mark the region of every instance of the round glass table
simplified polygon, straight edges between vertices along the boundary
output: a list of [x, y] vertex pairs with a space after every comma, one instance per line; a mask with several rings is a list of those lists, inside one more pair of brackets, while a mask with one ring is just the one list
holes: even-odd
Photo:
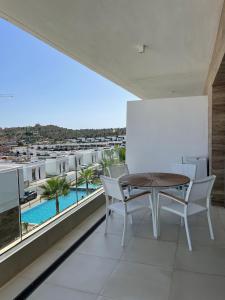
[[154, 173], [136, 173], [122, 176], [119, 180], [121, 184], [127, 185], [133, 187], [137, 187], [140, 189], [148, 189], [151, 191], [152, 207], [152, 213], [153, 231], [154, 237], [157, 238], [158, 236], [158, 215], [157, 202], [158, 192], [163, 189], [166, 188], [176, 187], [185, 185], [189, 183], [190, 179], [186, 176], [178, 174], [168, 173], [158, 173], [152, 172]]

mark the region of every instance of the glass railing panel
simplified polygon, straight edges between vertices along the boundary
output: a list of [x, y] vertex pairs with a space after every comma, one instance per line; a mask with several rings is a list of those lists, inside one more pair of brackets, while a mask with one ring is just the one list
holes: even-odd
[[101, 158], [97, 160], [97, 155], [94, 156], [93, 163], [89, 165], [83, 164], [75, 158], [74, 167], [69, 170], [64, 168], [65, 172], [60, 175], [47, 178], [42, 178], [35, 181], [34, 172], [31, 182], [27, 179], [24, 183], [23, 172], [23, 167], [12, 170], [3, 176], [0, 169], [0, 253], [24, 239], [25, 239], [33, 233], [42, 228], [72, 208], [78, 207], [88, 199], [94, 193], [99, 190], [102, 186], [100, 178], [101, 175], [107, 175], [107, 167], [113, 164], [124, 163], [123, 155], [120, 148], [105, 151], [101, 151]]
[[7, 246], [11, 243], [15, 243], [21, 240], [20, 214], [20, 206], [19, 204], [20, 192], [19, 171], [15, 169], [11, 170], [1, 170], [0, 175], [0, 250]]
[[[24, 203], [21, 207], [21, 219], [23, 230], [21, 231], [25, 234], [45, 223], [56, 218], [60, 214], [72, 207], [76, 207], [81, 203], [86, 200], [86, 198], [101, 187], [101, 182], [99, 177], [101, 173], [101, 167], [99, 164], [95, 164], [83, 169], [76, 170], [63, 175], [47, 179], [40, 185], [36, 184], [28, 187], [25, 192], [29, 195], [36, 195], [35, 199], [24, 201]], [[46, 192], [50, 185], [55, 183], [65, 184], [65, 190], [60, 190], [60, 186], [58, 192], [49, 193], [49, 197]]]

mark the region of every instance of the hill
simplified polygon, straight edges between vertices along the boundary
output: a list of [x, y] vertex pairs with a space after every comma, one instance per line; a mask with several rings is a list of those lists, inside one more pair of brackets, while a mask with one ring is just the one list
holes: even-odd
[[36, 124], [35, 126], [21, 127], [0, 128], [0, 141], [15, 140], [19, 143], [29, 141], [29, 143], [33, 143], [40, 142], [44, 140], [48, 140], [49, 142], [64, 141], [68, 139], [72, 139], [82, 137], [89, 137], [87, 138], [96, 137], [115, 136], [122, 135], [126, 135], [126, 128], [115, 128], [93, 129], [77, 129], [77, 130], [65, 128], [53, 125], [44, 125]]

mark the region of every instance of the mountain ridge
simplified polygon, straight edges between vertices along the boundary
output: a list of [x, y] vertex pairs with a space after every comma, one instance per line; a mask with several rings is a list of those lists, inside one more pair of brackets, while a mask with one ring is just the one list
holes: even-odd
[[74, 139], [84, 137], [89, 138], [111, 136], [117, 136], [126, 134], [126, 128], [113, 128], [91, 129], [71, 129], [51, 124], [45, 125], [35, 124], [37, 125], [32, 126], [14, 127], [0, 128], [0, 138], [8, 140], [14, 139], [19, 142], [25, 140], [29, 140], [29, 142], [35, 142], [47, 139], [48, 140], [53, 141], [57, 140], [57, 141], [61, 140]]

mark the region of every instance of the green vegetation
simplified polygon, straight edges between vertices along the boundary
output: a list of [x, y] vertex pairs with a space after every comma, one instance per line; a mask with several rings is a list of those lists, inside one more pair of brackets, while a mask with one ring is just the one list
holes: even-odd
[[56, 214], [60, 213], [59, 212], [59, 196], [64, 195], [64, 196], [68, 194], [70, 189], [70, 187], [65, 178], [64, 178], [55, 177], [50, 179], [43, 185], [41, 187], [43, 191], [41, 196], [42, 198], [46, 198], [49, 200], [55, 198], [56, 200]]
[[22, 231], [23, 233], [27, 233], [28, 231], [29, 223], [27, 222], [23, 222], [21, 223], [22, 227]]
[[97, 129], [81, 129], [77, 130], [69, 129], [53, 125], [47, 125], [43, 126], [39, 124], [37, 124], [34, 126], [5, 128], [0, 130], [0, 139], [3, 138], [10, 140], [15, 139], [20, 145], [28, 143], [33, 143], [40, 142], [46, 140], [53, 142], [59, 141], [63, 141], [67, 139], [71, 139], [83, 137], [90, 138], [111, 136], [126, 135], [126, 128], [119, 128]]
[[94, 171], [93, 168], [89, 167], [89, 168], [84, 169], [80, 171], [80, 176], [78, 181], [78, 185], [85, 183], [86, 187], [86, 191], [88, 195], [89, 191], [88, 185], [94, 181], [95, 177]]
[[121, 147], [117, 145], [117, 146], [114, 147], [114, 150], [117, 156], [117, 158], [120, 164], [121, 163], [125, 163], [126, 157], [126, 149], [125, 147]]
[[126, 149], [125, 147], [115, 146], [115, 147], [109, 150], [105, 150], [103, 159], [101, 160], [101, 164], [102, 170], [104, 175], [108, 176], [107, 168], [112, 165], [116, 164], [125, 163], [126, 153]]

